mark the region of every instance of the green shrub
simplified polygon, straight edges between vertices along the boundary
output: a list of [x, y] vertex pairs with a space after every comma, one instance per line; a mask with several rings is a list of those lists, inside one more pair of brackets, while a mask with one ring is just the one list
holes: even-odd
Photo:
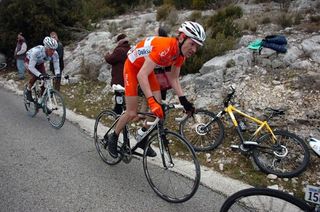
[[241, 8], [236, 6], [231, 5], [226, 8], [222, 10], [220, 10], [214, 15], [208, 18], [205, 25], [208, 30], [211, 34], [207, 35], [213, 38], [215, 38], [217, 34], [222, 32], [223, 33], [225, 37], [231, 36], [238, 37], [240, 36], [240, 30], [238, 24], [235, 23], [234, 20], [241, 17], [242, 15], [242, 10]]
[[316, 23], [320, 23], [320, 16], [318, 15], [312, 15], [314, 16], [310, 16], [310, 21]]
[[169, 13], [166, 19], [166, 23], [170, 25], [170, 26], [174, 26], [177, 22], [178, 21], [177, 10], [174, 8], [172, 8]]
[[199, 22], [197, 21], [201, 20], [202, 16], [201, 11], [193, 11], [189, 17], [189, 20], [192, 21]]
[[264, 17], [261, 22], [261, 24], [267, 24], [271, 23], [271, 19], [268, 17]]
[[302, 22], [300, 21], [303, 20], [303, 15], [301, 13], [297, 13], [296, 15], [295, 13], [293, 20], [294, 18], [293, 24], [298, 25]]
[[206, 4], [205, 0], [192, 0], [192, 8], [195, 9], [205, 9]]
[[279, 16], [277, 20], [277, 24], [281, 26], [282, 28], [291, 27], [293, 25], [293, 21], [291, 16], [287, 14], [283, 13], [283, 14]]
[[234, 18], [232, 19], [241, 18], [243, 16], [243, 12], [241, 7], [233, 5], [231, 5], [225, 8], [225, 16], [229, 18]]
[[166, 4], [164, 5], [163, 5], [159, 7], [158, 7], [157, 11], [156, 18], [157, 21], [166, 20], [166, 19], [168, 16], [171, 10], [175, 9], [175, 7], [171, 5], [167, 4]]

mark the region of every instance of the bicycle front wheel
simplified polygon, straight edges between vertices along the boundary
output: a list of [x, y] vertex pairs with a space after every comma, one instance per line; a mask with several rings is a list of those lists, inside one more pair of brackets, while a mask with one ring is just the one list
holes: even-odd
[[[199, 187], [200, 179], [200, 166], [192, 146], [182, 137], [176, 133], [166, 130], [163, 137], [162, 141], [159, 140], [158, 134], [154, 134], [149, 140], [144, 152], [143, 163], [144, 171], [147, 179], [150, 185], [157, 195], [168, 202], [179, 203], [189, 200], [195, 193]], [[146, 153], [151, 146], [157, 153], [157, 157], [147, 157]]]
[[235, 193], [229, 197], [227, 199], [221, 207], [220, 212], [229, 212], [236, 211], [234, 212], [249, 211], [263, 211], [267, 212], [272, 211], [288, 211], [292, 212], [307, 211], [312, 211], [309, 205], [289, 194], [276, 190], [264, 188], [248, 188], [250, 189], [245, 189]]
[[110, 110], [106, 110], [104, 111], [103, 111], [97, 116], [94, 127], [94, 140], [97, 151], [102, 160], [109, 165], [114, 165], [120, 162], [122, 157], [114, 158], [109, 154], [107, 147], [108, 145], [108, 140], [104, 139], [109, 137], [108, 136], [108, 135], [113, 132], [113, 128], [115, 127], [115, 122], [118, 116], [116, 113]]
[[298, 175], [304, 171], [307, 167], [310, 158], [310, 154], [307, 146], [302, 139], [295, 135], [286, 131], [275, 131], [274, 133], [276, 140], [274, 141], [271, 134], [267, 134], [260, 137], [256, 142], [260, 145], [253, 150], [253, 157], [255, 162], [261, 170], [267, 173], [271, 173], [276, 175], [279, 177], [286, 177], [290, 178]]
[[181, 122], [179, 128], [180, 134], [190, 142], [194, 148], [195, 151], [209, 151], [214, 149], [222, 143], [224, 135], [224, 128], [223, 124], [219, 118], [213, 113], [209, 111], [200, 109], [195, 111], [194, 115], [188, 117]]
[[61, 128], [64, 124], [66, 117], [66, 110], [64, 101], [62, 96], [59, 92], [55, 90], [51, 90], [49, 95], [46, 95], [44, 98], [44, 109], [43, 107], [44, 112], [46, 115], [49, 122], [53, 127], [57, 129]]
[[[37, 114], [38, 110], [37, 104], [35, 102], [31, 102], [27, 100], [26, 91], [27, 93], [27, 86], [26, 84], [23, 92], [24, 102], [25, 108], [27, 112], [30, 117], [34, 117]], [[36, 99], [36, 92], [34, 88], [31, 91], [32, 97], [35, 101]]]

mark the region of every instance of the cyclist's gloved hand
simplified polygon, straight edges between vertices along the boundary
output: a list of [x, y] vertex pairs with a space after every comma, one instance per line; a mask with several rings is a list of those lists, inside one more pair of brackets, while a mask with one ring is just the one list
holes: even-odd
[[161, 104], [159, 104], [155, 98], [153, 97], [155, 96], [152, 96], [147, 99], [148, 103], [149, 106], [152, 112], [153, 113], [158, 117], [162, 119], [163, 117], [164, 119], [164, 114]]
[[183, 106], [188, 115], [193, 115], [195, 111], [195, 109], [192, 103], [187, 100], [185, 96], [180, 96], [179, 99], [180, 102]]
[[49, 77], [48, 76], [45, 72], [44, 74], [40, 74], [38, 78], [41, 80], [43, 80]]

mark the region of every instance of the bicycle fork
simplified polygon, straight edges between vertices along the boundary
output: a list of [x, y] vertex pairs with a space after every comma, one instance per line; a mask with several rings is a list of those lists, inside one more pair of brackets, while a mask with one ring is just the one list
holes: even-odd
[[[165, 129], [163, 129], [163, 126], [158, 125], [159, 129], [158, 137], [160, 142], [160, 143], [159, 147], [162, 160], [163, 166], [165, 169], [173, 168], [174, 166], [174, 164], [170, 153], [169, 146], [168, 147], [169, 142], [166, 137], [165, 132], [164, 134]], [[166, 153], [167, 157], [166, 159], [165, 155]], [[165, 162], [168, 161], [168, 163]]]

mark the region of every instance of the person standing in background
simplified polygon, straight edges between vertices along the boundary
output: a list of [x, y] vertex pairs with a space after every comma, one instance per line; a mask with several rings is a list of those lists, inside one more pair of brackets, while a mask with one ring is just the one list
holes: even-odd
[[26, 54], [27, 49], [27, 45], [23, 36], [21, 32], [20, 32], [17, 37], [17, 42], [16, 47], [14, 52], [14, 56], [16, 60], [16, 64], [18, 71], [18, 76], [19, 80], [23, 80], [25, 77], [25, 72], [24, 61]]
[[[56, 50], [59, 56], [60, 74], [61, 77], [62, 74], [62, 72], [64, 68], [64, 59], [63, 61], [64, 53], [64, 49], [62, 43], [60, 41], [56, 32], [52, 31], [50, 34], [50, 37], [55, 39], [56, 40], [58, 44], [58, 48]], [[54, 85], [55, 90], [60, 91], [61, 79], [61, 78], [62, 77], [56, 78]], [[50, 64], [50, 68], [51, 72], [56, 75], [55, 71], [54, 70], [53, 62], [51, 60]]]
[[[117, 45], [111, 54], [108, 52], [105, 56], [105, 61], [111, 65], [112, 65], [111, 78], [111, 86], [115, 84], [119, 84], [124, 87], [124, 79], [123, 74], [124, 64], [126, 60], [127, 56], [127, 53], [131, 47], [130, 46], [129, 42], [126, 35], [122, 33], [117, 36], [116, 41]], [[115, 106], [113, 110], [115, 112], [118, 114], [122, 114], [122, 107], [123, 101], [122, 103], [122, 98], [116, 98], [122, 95], [116, 92], [115, 95]]]

